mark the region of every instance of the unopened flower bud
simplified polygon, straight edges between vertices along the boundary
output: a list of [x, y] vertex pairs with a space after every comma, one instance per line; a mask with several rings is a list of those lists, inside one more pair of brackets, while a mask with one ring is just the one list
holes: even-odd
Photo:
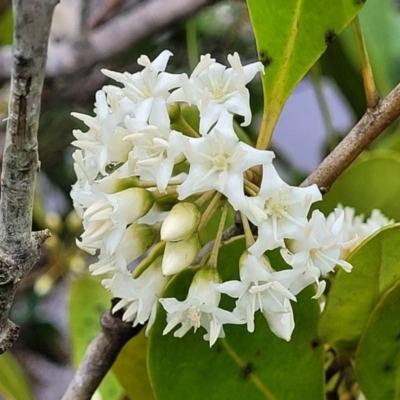
[[183, 202], [175, 205], [168, 214], [161, 228], [161, 239], [170, 242], [176, 242], [188, 238], [194, 234], [197, 230], [201, 215], [200, 211], [194, 203]]
[[171, 124], [178, 122], [181, 117], [181, 109], [179, 103], [173, 103], [168, 105], [168, 113], [170, 120]]
[[164, 255], [162, 263], [162, 270], [164, 275], [172, 275], [177, 273], [187, 267], [192, 263], [196, 256], [199, 250], [199, 243], [197, 235], [193, 235], [187, 239], [182, 240], [178, 242], [167, 242], [165, 248]]
[[121, 242], [118, 247], [117, 250], [125, 259], [128, 264], [135, 259], [140, 256], [145, 252], [153, 245], [156, 238], [157, 234], [156, 230], [152, 227], [148, 225], [144, 224], [140, 224], [134, 223], [127, 228]]
[[218, 284], [221, 283], [221, 278], [218, 272], [215, 268], [202, 268], [195, 274], [188, 292], [188, 298], [195, 298], [203, 302], [218, 306], [220, 300], [221, 294], [215, 290], [214, 284]]
[[142, 188], [130, 188], [107, 196], [109, 202], [113, 205], [114, 209], [111, 217], [116, 222], [125, 222], [129, 224], [146, 215], [151, 208], [154, 202], [153, 198], [150, 192]]
[[266, 281], [271, 273], [275, 272], [271, 266], [269, 259], [264, 255], [257, 257], [247, 251], [245, 251], [241, 256], [239, 260], [240, 277], [242, 281]]

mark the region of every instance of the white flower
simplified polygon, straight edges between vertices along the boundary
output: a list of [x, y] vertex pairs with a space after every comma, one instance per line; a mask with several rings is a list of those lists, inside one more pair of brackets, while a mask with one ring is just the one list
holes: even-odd
[[146, 214], [151, 208], [153, 204], [153, 200], [150, 193], [144, 189], [138, 188], [130, 188], [117, 193], [102, 196], [102, 198], [92, 204], [83, 214], [83, 223], [85, 230], [81, 236], [83, 244], [103, 240], [107, 254], [113, 254], [121, 241], [127, 226]]
[[122, 91], [133, 104], [136, 116], [140, 117], [143, 121], [147, 121], [154, 112], [153, 105], [155, 98], [162, 98], [165, 102], [169, 95], [169, 90], [179, 86], [179, 75], [172, 74], [164, 72], [169, 58], [173, 54], [165, 49], [152, 63], [147, 56], [143, 55], [138, 59], [138, 64], [144, 67], [142, 71], [132, 74], [126, 72], [122, 73], [115, 72], [103, 69], [102, 72], [107, 76], [123, 84]]
[[294, 319], [293, 312], [290, 300], [296, 301], [296, 297], [280, 282], [280, 272], [273, 271], [267, 258], [263, 256], [258, 258], [249, 253], [245, 252], [242, 256], [239, 262], [240, 266], [240, 281], [229, 281], [216, 286], [216, 290], [238, 299], [236, 303], [234, 314], [247, 323], [247, 328], [249, 332], [254, 332], [254, 315], [256, 311], [260, 310], [266, 319], [272, 332], [279, 337], [289, 341], [294, 328]]
[[226, 110], [231, 113], [243, 116], [245, 119], [243, 126], [251, 124], [251, 112], [249, 102], [249, 92], [245, 85], [254, 78], [257, 72], [263, 72], [264, 68], [260, 61], [243, 67], [238, 52], [233, 55], [229, 55], [228, 60], [232, 68], [227, 69], [224, 65], [217, 63], [211, 58], [209, 54], [201, 57], [200, 61], [189, 78], [184, 73], [181, 78], [181, 88], [172, 93], [169, 102], [176, 101], [183, 101], [196, 104], [200, 111], [200, 133], [205, 135], [219, 118], [222, 110]]
[[112, 254], [107, 253], [105, 248], [101, 249], [98, 262], [90, 265], [89, 268], [93, 275], [97, 275], [124, 270], [126, 266], [143, 254], [153, 245], [156, 238], [156, 229], [144, 224], [132, 223], [125, 231], [120, 243]]
[[307, 223], [307, 215], [312, 203], [321, 200], [321, 195], [316, 185], [303, 188], [290, 186], [281, 179], [272, 164], [264, 164], [263, 169], [263, 177], [260, 190], [257, 196], [247, 198], [248, 203], [246, 208], [242, 210], [252, 223], [258, 226], [258, 238], [255, 244], [248, 250], [252, 253], [259, 257], [266, 251], [280, 246], [284, 247], [283, 239], [288, 238], [293, 238], [303, 231]]
[[77, 181], [73, 186], [70, 194], [73, 201], [74, 208], [81, 219], [86, 208], [87, 208], [98, 199], [98, 194], [94, 188], [95, 185], [94, 180], [98, 172], [97, 167], [91, 158], [89, 159], [85, 159], [82, 150], [76, 150], [72, 155], [74, 162], [74, 170], [77, 177]]
[[323, 292], [326, 285], [325, 281], [319, 281], [320, 276], [333, 271], [336, 265], [341, 266], [346, 272], [350, 272], [352, 268], [351, 264], [341, 259], [340, 260], [341, 249], [350, 243], [343, 242], [343, 232], [344, 214], [343, 210], [336, 209], [336, 220], [330, 220], [328, 224], [325, 216], [318, 210], [314, 210], [311, 218], [303, 236], [295, 240], [288, 241], [287, 249], [281, 249], [282, 256], [288, 264], [292, 266], [295, 271], [298, 275], [297, 279], [293, 281], [290, 287], [291, 291], [296, 294], [314, 281], [318, 287], [317, 294], [313, 297], [318, 298]]
[[230, 312], [222, 309], [218, 308], [221, 294], [215, 291], [214, 284], [220, 281], [219, 275], [216, 270], [206, 269], [202, 269], [196, 273], [188, 292], [187, 300], [183, 301], [179, 301], [174, 298], [166, 298], [160, 299], [160, 302], [167, 312], [167, 325], [162, 334], [166, 334], [179, 324], [181, 324], [180, 328], [174, 332], [174, 337], [183, 337], [193, 327], [195, 332], [201, 325], [207, 332], [204, 339], [209, 341], [210, 347], [215, 343], [218, 337], [224, 337], [223, 324], [229, 323], [234, 324], [239, 324], [242, 322]]
[[211, 130], [209, 134], [200, 138], [188, 138], [184, 143], [184, 153], [190, 164], [190, 168], [188, 176], [184, 183], [178, 187], [179, 200], [183, 200], [193, 194], [200, 193], [213, 189], [215, 189], [224, 194], [236, 210], [245, 205], [245, 198], [243, 190], [243, 173], [248, 169], [256, 165], [270, 163], [275, 155], [271, 151], [258, 150], [244, 143], [239, 141], [233, 129], [232, 122], [233, 116], [226, 111], [224, 109], [215, 127]]
[[154, 112], [150, 117], [149, 124], [145, 123], [141, 120], [136, 118], [126, 118], [125, 123], [128, 130], [129, 134], [125, 136], [124, 140], [132, 144], [127, 163], [119, 169], [119, 177], [126, 177], [135, 175], [146, 180], [151, 179], [155, 181], [159, 191], [164, 192], [171, 178], [174, 164], [183, 160], [182, 153], [182, 133], [170, 129], [170, 123], [165, 103], [161, 98], [156, 98], [153, 103], [153, 108]]
[[114, 297], [122, 299], [114, 306], [112, 311], [115, 312], [121, 309], [125, 309], [122, 319], [125, 321], [132, 321], [134, 326], [148, 322], [146, 333], [148, 332], [154, 322], [156, 314], [157, 302], [169, 278], [164, 276], [161, 271], [161, 257], [159, 257], [137, 278], [133, 278], [129, 272], [117, 272], [112, 279], [106, 279], [101, 282], [107, 289], [111, 291]]
[[[351, 244], [342, 249], [341, 256], [342, 259], [346, 259], [349, 254], [362, 242], [371, 235], [383, 227], [394, 223], [394, 220], [390, 220], [383, 215], [380, 210], [376, 209], [372, 210], [370, 217], [364, 222], [364, 215], [355, 215], [355, 209], [351, 207], [342, 207], [341, 205], [337, 206], [344, 211], [343, 240], [346, 242], [351, 241]], [[336, 219], [336, 211], [332, 211], [328, 216], [327, 220], [329, 224]]]
[[115, 114], [110, 108], [107, 102], [106, 96], [104, 91], [101, 90], [96, 93], [96, 107], [97, 115], [93, 117], [84, 114], [76, 113], [72, 113], [71, 115], [83, 121], [90, 129], [86, 132], [79, 130], [74, 130], [73, 133], [77, 140], [73, 141], [72, 144], [84, 150], [87, 158], [87, 152], [91, 154], [100, 173], [106, 176], [106, 166], [109, 164], [117, 164], [126, 161], [129, 152], [132, 146], [122, 139], [129, 133], [123, 126], [123, 122], [124, 114], [117, 110]]

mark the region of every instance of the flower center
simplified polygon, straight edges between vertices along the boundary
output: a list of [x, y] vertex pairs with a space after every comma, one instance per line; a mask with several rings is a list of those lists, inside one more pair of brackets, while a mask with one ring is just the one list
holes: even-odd
[[270, 198], [269, 198], [265, 201], [264, 206], [264, 210], [266, 214], [267, 218], [271, 218], [273, 216], [277, 219], [278, 219], [282, 218], [282, 214], [286, 212], [288, 208], [286, 204], [276, 202], [271, 196]]
[[229, 156], [225, 154], [223, 154], [221, 155], [216, 152], [214, 153], [213, 164], [216, 169], [227, 169], [229, 166]]
[[194, 306], [190, 306], [188, 310], [188, 318], [190, 322], [191, 326], [192, 326], [196, 329], [200, 327], [200, 324], [201, 310], [200, 310]]
[[224, 95], [224, 91], [218, 86], [213, 88], [213, 95], [214, 99], [218, 100], [222, 98]]

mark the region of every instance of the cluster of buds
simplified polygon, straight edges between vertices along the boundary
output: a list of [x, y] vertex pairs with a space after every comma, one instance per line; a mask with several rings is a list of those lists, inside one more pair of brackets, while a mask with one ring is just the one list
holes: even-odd
[[[347, 209], [337, 209], [327, 219], [318, 209], [308, 216], [312, 204], [322, 199], [316, 185], [304, 188], [290, 186], [281, 179], [273, 165], [274, 152], [257, 149], [239, 140], [234, 128], [234, 114], [244, 118], [243, 126], [252, 122], [247, 85], [264, 67], [258, 62], [243, 67], [237, 53], [228, 56], [229, 68], [204, 55], [190, 76], [165, 72], [170, 52], [164, 51], [152, 62], [144, 55], [137, 61], [144, 69], [133, 74], [103, 70], [104, 74], [118, 82], [121, 86], [106, 86], [96, 94], [95, 117], [73, 113], [89, 127], [87, 131], [75, 130], [74, 168], [78, 179], [71, 191], [75, 209], [83, 221], [84, 231], [77, 243], [80, 248], [99, 258], [89, 269], [94, 275], [104, 274], [103, 284], [119, 301], [113, 310], [124, 310], [123, 319], [136, 325], [147, 323], [147, 331], [151, 328], [160, 302], [168, 314], [164, 334], [182, 324], [174, 333], [179, 338], [192, 328], [203, 327], [207, 332], [204, 337], [211, 344], [224, 335], [223, 324], [246, 324], [249, 331], [254, 331], [254, 314], [261, 310], [274, 334], [289, 341], [295, 324], [291, 302], [298, 293], [311, 284], [317, 284], [316, 298], [322, 295], [325, 287], [324, 275], [334, 270], [336, 264], [350, 272], [351, 266], [345, 259], [349, 248], [354, 245], [362, 225], [375, 225], [357, 219], [358, 228], [349, 227], [354, 219]], [[222, 282], [218, 270], [218, 252], [229, 209], [236, 211], [242, 219], [247, 248], [239, 263], [240, 280]], [[162, 297], [170, 278], [189, 266], [198, 268], [185, 301]], [[215, 213], [221, 209], [221, 217], [212, 249], [204, 252], [199, 236]], [[267, 257], [268, 251], [278, 249], [288, 265], [286, 270], [275, 272]], [[188, 124], [180, 110], [185, 104], [196, 107], [199, 115], [199, 130]], [[234, 310], [219, 309], [221, 293], [237, 299]], [[390, 222], [380, 217], [379, 227]], [[250, 224], [257, 228], [258, 234], [254, 236]], [[131, 274], [130, 267], [134, 261], [137, 266]]]

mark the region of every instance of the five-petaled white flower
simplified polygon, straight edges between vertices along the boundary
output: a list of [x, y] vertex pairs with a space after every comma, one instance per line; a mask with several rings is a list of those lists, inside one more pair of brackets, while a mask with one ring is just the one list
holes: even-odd
[[303, 188], [290, 186], [281, 179], [272, 164], [263, 164], [263, 176], [260, 190], [257, 196], [247, 198], [248, 203], [246, 208], [242, 210], [246, 215], [258, 228], [258, 238], [256, 242], [250, 249], [251, 253], [259, 257], [267, 250], [273, 249], [284, 245], [284, 239], [295, 237], [304, 230], [307, 223], [307, 217], [311, 204], [322, 199], [321, 195], [317, 186], [315, 185]]
[[294, 321], [293, 312], [290, 300], [296, 301], [296, 297], [280, 282], [280, 272], [275, 272], [272, 268], [268, 260], [265, 256], [258, 258], [249, 253], [245, 252], [242, 256], [239, 262], [240, 266], [240, 281], [228, 281], [216, 286], [216, 290], [238, 299], [233, 313], [247, 323], [247, 328], [249, 332], [254, 332], [254, 315], [256, 311], [260, 310], [266, 319], [272, 332], [279, 337], [289, 341], [294, 328]]
[[82, 121], [89, 127], [89, 131], [74, 130], [73, 134], [77, 140], [72, 142], [73, 145], [80, 148], [86, 152], [85, 156], [93, 158], [98, 171], [103, 175], [106, 175], [106, 166], [109, 164], [125, 162], [132, 145], [128, 143], [124, 142], [124, 138], [129, 132], [123, 126], [123, 120], [124, 116], [119, 109], [113, 112], [108, 104], [105, 92], [101, 90], [96, 93], [96, 116], [92, 117], [81, 113], [72, 113], [71, 115]]
[[193, 194], [201, 193], [213, 189], [215, 189], [224, 194], [235, 209], [239, 209], [246, 204], [243, 188], [243, 173], [250, 168], [256, 165], [271, 163], [275, 155], [270, 151], [258, 150], [244, 143], [239, 141], [233, 129], [232, 122], [233, 116], [226, 111], [223, 110], [217, 123], [208, 135], [198, 138], [189, 138], [184, 141], [184, 153], [190, 164], [190, 168], [188, 176], [184, 182], [178, 189], [179, 199], [182, 200]]
[[129, 134], [124, 137], [124, 141], [133, 143], [133, 147], [129, 155], [127, 163], [120, 168], [119, 173], [120, 177], [138, 176], [142, 179], [155, 181], [159, 191], [164, 192], [171, 178], [174, 165], [178, 162], [183, 160], [182, 151], [182, 133], [170, 129], [170, 122], [166, 108], [161, 98], [155, 98], [153, 105], [154, 112], [150, 117], [148, 124], [139, 119], [126, 117], [125, 122]]
[[179, 324], [181, 324], [180, 328], [174, 332], [174, 337], [182, 337], [193, 327], [195, 331], [202, 326], [207, 332], [204, 339], [209, 341], [210, 347], [215, 343], [218, 337], [224, 337], [223, 324], [239, 324], [242, 322], [231, 313], [218, 307], [220, 300], [221, 294], [215, 290], [214, 285], [220, 281], [217, 271], [213, 269], [202, 269], [196, 273], [188, 292], [188, 295], [185, 301], [179, 301], [174, 298], [163, 298], [159, 301], [167, 312], [167, 325], [162, 334], [166, 334]]
[[318, 210], [314, 210], [311, 218], [307, 225], [303, 235], [297, 239], [288, 241], [287, 248], [281, 249], [282, 256], [289, 265], [291, 265], [298, 277], [291, 282], [290, 290], [296, 294], [313, 282], [317, 283], [318, 289], [314, 298], [320, 297], [324, 290], [326, 285], [325, 281], [319, 279], [321, 275], [325, 275], [333, 271], [335, 266], [339, 265], [347, 272], [351, 271], [352, 265], [340, 258], [341, 248], [351, 245], [354, 240], [344, 243], [343, 240], [343, 232], [344, 214], [343, 210], [336, 209], [336, 219], [331, 219], [328, 224], [324, 215]]
[[153, 200], [151, 194], [146, 190], [139, 188], [130, 188], [120, 192], [103, 196], [86, 209], [83, 215], [83, 223], [85, 230], [81, 236], [83, 244], [103, 240], [106, 251], [109, 255], [112, 255], [121, 241], [128, 225], [136, 221], [147, 213], [151, 208], [153, 204]]
[[156, 98], [160, 98], [166, 101], [170, 94], [170, 90], [179, 86], [180, 82], [179, 75], [165, 72], [165, 68], [172, 53], [170, 51], [164, 50], [158, 57], [151, 62], [146, 55], [142, 55], [138, 60], [138, 64], [144, 67], [143, 70], [133, 74], [127, 72], [120, 73], [103, 69], [102, 72], [107, 76], [123, 84], [122, 91], [133, 104], [133, 108], [136, 115], [140, 115], [141, 120], [147, 121], [152, 113], [156, 112], [153, 108], [153, 103]]
[[253, 63], [243, 67], [238, 52], [233, 55], [229, 55], [228, 60], [232, 68], [227, 69], [224, 65], [217, 63], [211, 58], [209, 54], [202, 56], [199, 63], [194, 70], [189, 79], [185, 73], [181, 77], [181, 85], [183, 86], [172, 93], [169, 102], [176, 101], [183, 101], [196, 104], [200, 112], [200, 134], [205, 135], [220, 117], [222, 110], [226, 110], [231, 113], [243, 116], [245, 119], [243, 126], [249, 125], [251, 121], [251, 112], [249, 102], [249, 94], [246, 84], [250, 82], [258, 72], [263, 72], [264, 68], [261, 62]]
[[133, 278], [131, 274], [127, 271], [123, 272], [119, 271], [110, 279], [103, 280], [102, 283], [107, 289], [111, 291], [114, 297], [122, 299], [113, 307], [112, 311], [115, 312], [121, 309], [125, 309], [122, 319], [125, 321], [132, 321], [134, 326], [140, 324], [144, 324], [148, 321], [146, 332], [147, 333], [153, 324], [156, 316], [157, 302], [164, 288], [168, 282], [170, 278], [163, 275], [161, 269], [161, 257], [159, 257], [137, 278]]

